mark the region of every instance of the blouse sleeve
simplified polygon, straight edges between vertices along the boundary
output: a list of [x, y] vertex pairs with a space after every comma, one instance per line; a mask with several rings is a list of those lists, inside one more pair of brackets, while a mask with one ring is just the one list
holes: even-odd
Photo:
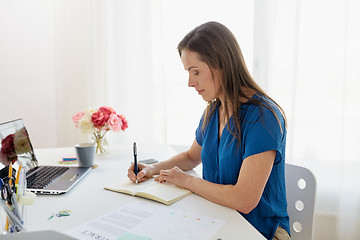
[[[252, 112], [251, 117], [244, 124], [243, 133], [243, 142], [245, 151], [243, 157], [243, 159], [252, 155], [272, 150], [276, 150], [277, 152], [275, 162], [276, 165], [283, 157], [285, 149], [283, 149], [286, 136], [286, 131], [284, 125], [284, 119], [280, 112], [277, 108], [273, 107], [277, 115], [277, 118], [271, 110], [266, 107], [259, 106], [261, 107], [256, 107], [257, 110]], [[281, 128], [279, 124], [278, 119], [280, 120]]]

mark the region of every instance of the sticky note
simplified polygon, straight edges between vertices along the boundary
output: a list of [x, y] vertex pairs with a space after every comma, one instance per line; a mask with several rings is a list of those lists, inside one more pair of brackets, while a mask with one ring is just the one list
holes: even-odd
[[151, 238], [146, 236], [137, 235], [132, 233], [127, 232], [125, 233], [118, 238], [117, 240], [151, 240]]
[[61, 159], [64, 161], [76, 161], [77, 159], [77, 157], [75, 156], [69, 155], [71, 156], [65, 156]]

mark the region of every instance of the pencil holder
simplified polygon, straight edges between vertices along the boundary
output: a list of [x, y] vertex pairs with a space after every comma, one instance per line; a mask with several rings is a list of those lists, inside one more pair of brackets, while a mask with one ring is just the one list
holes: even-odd
[[0, 207], [0, 235], [5, 234], [6, 234], [5, 228], [6, 220], [7, 216], [4, 209], [2, 208], [4, 207]]
[[20, 166], [15, 178], [15, 169], [10, 165], [8, 176], [0, 179], [0, 204], [1, 210], [0, 221], [1, 227], [0, 225], [1, 234], [17, 232], [25, 230], [26, 216], [26, 210], [25, 206], [33, 204], [36, 194], [26, 191], [26, 170]]
[[33, 204], [36, 197], [37, 196], [33, 193], [28, 191], [25, 191], [23, 195], [18, 195], [17, 202], [18, 202], [19, 210], [19, 215], [23, 224], [23, 227], [26, 228], [27, 221], [26, 206], [32, 205]]

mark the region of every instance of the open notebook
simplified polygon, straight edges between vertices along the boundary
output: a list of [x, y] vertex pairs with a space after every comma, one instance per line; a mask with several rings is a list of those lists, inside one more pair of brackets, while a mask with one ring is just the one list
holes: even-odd
[[156, 181], [153, 178], [146, 181], [137, 184], [129, 180], [125, 180], [114, 183], [104, 187], [107, 190], [128, 194], [133, 196], [137, 196], [149, 199], [160, 202], [167, 205], [170, 205], [191, 194], [192, 192], [186, 189], [181, 188], [174, 185], [170, 183], [160, 183]]
[[91, 170], [92, 168], [60, 166], [39, 166], [33, 148], [28, 132], [25, 127], [22, 119], [18, 119], [0, 124], [1, 153], [0, 157], [3, 158], [1, 162], [11, 161], [20, 163], [26, 171], [27, 190], [31, 191], [37, 194], [62, 194], [67, 192]]

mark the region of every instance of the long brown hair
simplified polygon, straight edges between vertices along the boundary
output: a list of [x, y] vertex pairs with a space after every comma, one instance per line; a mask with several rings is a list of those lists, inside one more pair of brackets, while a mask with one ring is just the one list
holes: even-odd
[[[279, 109], [284, 118], [286, 127], [286, 117], [282, 108], [262, 90], [258, 84], [254, 80], [250, 74], [246, 66], [241, 49], [233, 33], [225, 26], [217, 22], [207, 22], [197, 27], [191, 31], [182, 39], [177, 47], [180, 57], [184, 49], [195, 52], [200, 56], [200, 61], [204, 62], [212, 69], [219, 69], [222, 74], [220, 84], [223, 100], [224, 116], [227, 123], [232, 112], [235, 123], [235, 132], [230, 132], [240, 141], [241, 134], [240, 130], [241, 122], [239, 113], [241, 104], [240, 98], [245, 98], [248, 102], [267, 107], [276, 117], [282, 132], [283, 130], [280, 121], [274, 109], [272, 108], [273, 104], [265, 99], [267, 98], [274, 102]], [[220, 102], [218, 98], [209, 102], [204, 114], [203, 128], [206, 126], [215, 110], [215, 106]], [[260, 100], [248, 96], [243, 89], [254, 90], [259, 93]]]

